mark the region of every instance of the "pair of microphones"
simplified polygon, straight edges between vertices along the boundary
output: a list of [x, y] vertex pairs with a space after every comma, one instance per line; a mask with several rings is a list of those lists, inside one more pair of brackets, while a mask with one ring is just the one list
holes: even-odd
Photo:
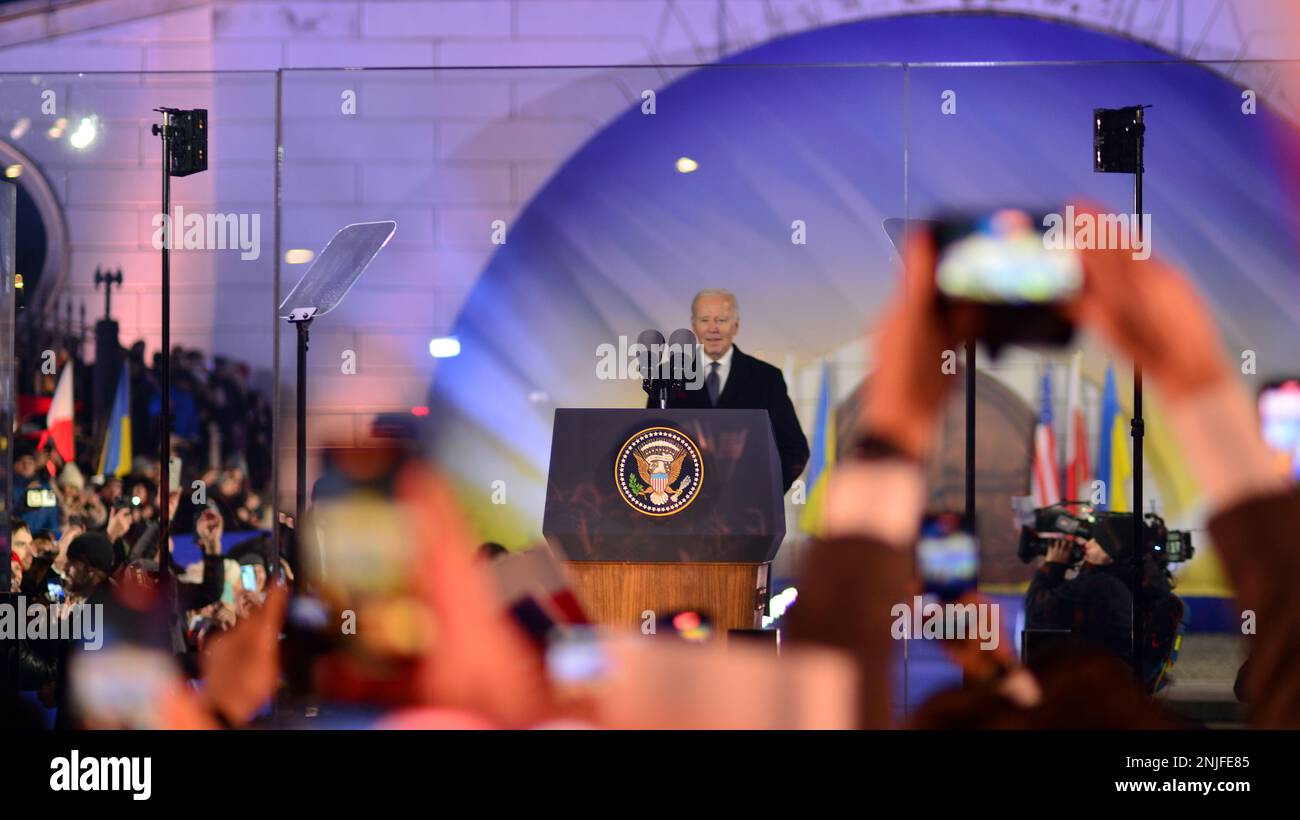
[[690, 329], [680, 328], [671, 333], [666, 341], [661, 331], [653, 329], [642, 330], [637, 339], [637, 357], [639, 372], [643, 375], [642, 387], [646, 393], [657, 400], [660, 408], [666, 408], [670, 391], [685, 391], [688, 375], [696, 373], [695, 362], [698, 340]]

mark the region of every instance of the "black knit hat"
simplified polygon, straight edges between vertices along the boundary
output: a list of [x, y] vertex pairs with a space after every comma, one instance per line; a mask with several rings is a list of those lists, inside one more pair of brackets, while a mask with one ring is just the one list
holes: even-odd
[[1093, 533], [1093, 537], [1109, 557], [1116, 563], [1126, 563], [1131, 560], [1133, 539], [1133, 516], [1129, 513], [1109, 513], [1099, 518]]
[[73, 540], [67, 549], [67, 557], [68, 561], [79, 560], [91, 567], [99, 570], [108, 575], [112, 574], [115, 567], [115, 555], [112, 543], [108, 537], [102, 532], [93, 531], [84, 533]]

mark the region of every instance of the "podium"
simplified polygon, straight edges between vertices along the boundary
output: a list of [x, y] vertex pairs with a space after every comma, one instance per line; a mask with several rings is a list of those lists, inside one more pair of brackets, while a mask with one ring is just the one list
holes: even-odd
[[662, 617], [678, 611], [695, 610], [712, 617], [716, 632], [757, 628], [767, 606], [770, 565], [786, 532], [780, 462], [766, 410], [706, 409], [558, 409], [555, 414], [543, 527], [544, 537], [569, 574], [577, 595], [594, 622], [622, 628], [640, 628], [651, 616]]

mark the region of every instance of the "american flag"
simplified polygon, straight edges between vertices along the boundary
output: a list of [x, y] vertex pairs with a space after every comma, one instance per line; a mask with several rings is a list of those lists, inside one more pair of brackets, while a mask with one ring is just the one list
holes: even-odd
[[1050, 371], [1043, 372], [1041, 409], [1034, 433], [1034, 447], [1031, 482], [1031, 492], [1035, 506], [1042, 507], [1059, 503], [1061, 499], [1060, 495], [1056, 452], [1057, 448], [1053, 428]]

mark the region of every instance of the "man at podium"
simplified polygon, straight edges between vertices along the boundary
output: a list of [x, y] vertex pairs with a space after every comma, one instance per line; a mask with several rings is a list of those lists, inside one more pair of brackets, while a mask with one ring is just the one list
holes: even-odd
[[[700, 343], [703, 352], [702, 363], [705, 369], [704, 389], [669, 391], [667, 403], [668, 408], [699, 409], [713, 407], [735, 409], [763, 409], [768, 411], [782, 467], [783, 490], [787, 491], [804, 469], [809, 457], [808, 443], [799, 423], [782, 374], [778, 368], [742, 352], [733, 342], [739, 328], [738, 302], [734, 294], [726, 290], [709, 288], [696, 293], [691, 306], [692, 328]], [[647, 403], [647, 408], [658, 406], [653, 397]]]

